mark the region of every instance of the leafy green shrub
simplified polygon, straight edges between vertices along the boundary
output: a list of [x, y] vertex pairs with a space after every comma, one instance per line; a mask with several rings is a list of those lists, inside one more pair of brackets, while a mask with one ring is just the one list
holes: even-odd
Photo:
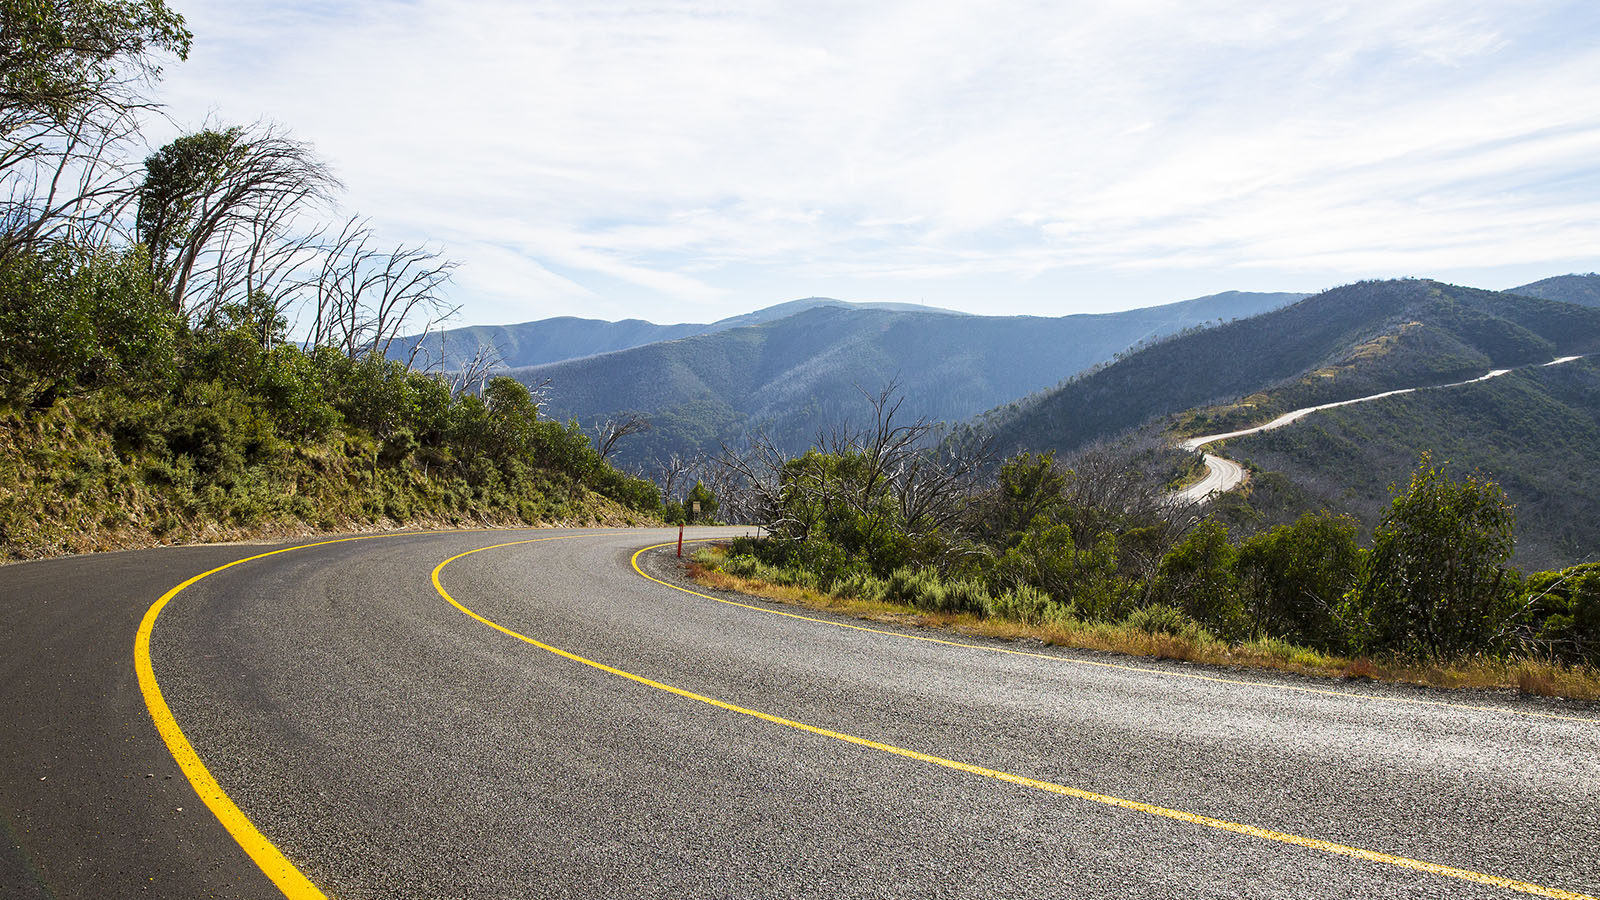
[[1048, 618], [1063, 618], [1070, 613], [1070, 605], [1056, 604], [1048, 595], [1029, 584], [1023, 583], [1001, 593], [987, 597], [983, 611], [989, 616], [1034, 625], [1040, 624]]
[[1053, 525], [1039, 517], [1020, 535], [1015, 546], [1006, 551], [997, 561], [990, 579], [992, 584], [1029, 585], [1062, 602], [1071, 602], [1090, 619], [1119, 619], [1131, 603], [1133, 588], [1118, 572], [1117, 550], [1118, 538], [1110, 532], [1101, 532], [1092, 544], [1080, 547], [1070, 525]]
[[1128, 615], [1125, 624], [1129, 627], [1153, 635], [1167, 635], [1195, 641], [1215, 640], [1208, 630], [1178, 607], [1162, 603], [1158, 603], [1136, 610]]
[[1600, 563], [1590, 563], [1555, 572], [1543, 572], [1530, 576], [1523, 587], [1520, 620], [1521, 630], [1527, 643], [1539, 651], [1566, 662], [1600, 666]]
[[721, 568], [729, 574], [741, 577], [759, 577], [759, 573], [765, 568], [764, 564], [752, 554], [746, 553], [735, 553], [727, 557]]
[[1509, 501], [1497, 484], [1474, 476], [1458, 482], [1448, 478], [1424, 454], [1405, 491], [1397, 493], [1374, 533], [1372, 549], [1363, 559], [1358, 579], [1341, 610], [1351, 628], [1358, 651], [1382, 650], [1445, 659], [1496, 648], [1491, 645], [1509, 634], [1506, 625], [1517, 577], [1505, 564], [1513, 549], [1513, 514]]
[[960, 579], [946, 583], [941, 612], [964, 612], [984, 614], [991, 599], [989, 590], [983, 582], [975, 579]]
[[853, 571], [845, 574], [834, 581], [829, 592], [846, 599], [857, 599], [876, 602], [884, 600], [888, 594], [888, 586], [886, 581], [864, 571]]
[[1238, 635], [1247, 630], [1236, 572], [1237, 549], [1229, 542], [1227, 528], [1214, 520], [1199, 524], [1162, 559], [1152, 594], [1162, 603], [1178, 607], [1189, 617], [1228, 635]]
[[1346, 641], [1336, 613], [1341, 599], [1354, 583], [1360, 558], [1356, 537], [1356, 524], [1351, 518], [1324, 513], [1306, 514], [1295, 522], [1250, 537], [1238, 550], [1237, 569], [1247, 614], [1259, 631], [1322, 647], [1340, 646]]

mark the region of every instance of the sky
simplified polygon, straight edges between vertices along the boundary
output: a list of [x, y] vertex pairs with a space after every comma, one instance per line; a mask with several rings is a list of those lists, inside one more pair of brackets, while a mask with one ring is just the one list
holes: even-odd
[[204, 125], [273, 121], [314, 146], [346, 186], [340, 212], [365, 215], [386, 239], [427, 244], [462, 262], [450, 291], [463, 324], [504, 324], [561, 315], [701, 323], [800, 297], [912, 302], [987, 314], [1060, 315], [1147, 306], [1228, 290], [1315, 291], [1361, 279], [1416, 276], [1499, 289], [1558, 274], [1600, 270], [1600, 2], [1118, 0], [1114, 2], [881, 2], [402, 0], [169, 0], [196, 35], [188, 61], [169, 63], [159, 90], [167, 117], [146, 129], [152, 146]]

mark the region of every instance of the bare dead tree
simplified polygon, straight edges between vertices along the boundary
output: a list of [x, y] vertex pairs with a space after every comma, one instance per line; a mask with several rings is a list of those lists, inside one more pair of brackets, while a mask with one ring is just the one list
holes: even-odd
[[[315, 344], [336, 347], [352, 359], [369, 355], [385, 356], [404, 330], [416, 327], [420, 316], [424, 333], [457, 313], [458, 307], [450, 305], [442, 293], [458, 263], [426, 248], [401, 244], [387, 250], [375, 246], [375, 237], [365, 221], [353, 216], [344, 224], [334, 242], [326, 248], [315, 284], [311, 338]], [[412, 346], [407, 363], [414, 362], [418, 347]]]
[[793, 515], [792, 504], [785, 503], [786, 495], [795, 490], [786, 472], [789, 459], [764, 432], [751, 433], [741, 445], [722, 444], [718, 455], [711, 460], [711, 465], [721, 470], [720, 482], [725, 485], [724, 493], [718, 493], [723, 519], [760, 525], [771, 534], [802, 541], [809, 532], [810, 524]]
[[[699, 457], [689, 457], [673, 452], [664, 459], [657, 459], [651, 477], [660, 490], [663, 502], [676, 498], [691, 474], [703, 467], [703, 459]], [[719, 498], [724, 495], [718, 494]]]
[[[503, 367], [503, 358], [497, 348], [488, 344], [479, 344], [471, 358], [467, 359], [460, 369], [445, 373], [440, 363], [430, 363], [424, 366], [425, 370], [438, 369], [450, 383], [452, 396], [459, 396], [464, 393], [482, 393], [491, 375]], [[542, 393], [549, 383], [548, 379], [530, 391], [534, 394], [536, 402], [542, 402]], [[424, 340], [420, 339], [411, 351], [409, 365], [413, 365]]]
[[1151, 473], [1151, 454], [1180, 453], [1151, 439], [1131, 443], [1095, 445], [1079, 452], [1062, 462], [1068, 476], [1063, 498], [1073, 512], [1068, 521], [1076, 546], [1092, 547], [1101, 533], [1112, 529], [1127, 538], [1119, 541], [1119, 556], [1129, 575], [1151, 588], [1162, 559], [1205, 515], [1203, 502], [1176, 503], [1165, 482]]
[[103, 121], [84, 112], [72, 118], [29, 123], [8, 131], [0, 142], [0, 188], [5, 194], [0, 203], [0, 257], [52, 242], [63, 242], [82, 247], [103, 246], [117, 230], [117, 222], [126, 206], [133, 175], [121, 156], [121, 148], [137, 137], [137, 120], [130, 114]]
[[641, 413], [633, 411], [622, 411], [595, 424], [595, 445], [602, 461], [608, 457], [621, 439], [630, 435], [649, 432], [653, 426], [649, 419]]

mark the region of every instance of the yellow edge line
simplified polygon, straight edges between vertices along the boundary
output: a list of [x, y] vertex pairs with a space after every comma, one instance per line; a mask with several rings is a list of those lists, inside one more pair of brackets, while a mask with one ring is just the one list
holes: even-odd
[[[164, 697], [154, 673], [150, 650], [151, 638], [157, 618], [167, 604], [183, 591], [203, 579], [238, 565], [288, 552], [355, 541], [428, 535], [471, 533], [467, 530], [407, 532], [342, 538], [284, 548], [233, 561], [190, 578], [165, 593], [146, 611], [136, 635], [134, 657], [139, 686], [156, 728], [179, 766], [201, 799], [240, 846], [289, 900], [327, 900], [326, 896], [263, 835], [224, 791], [182, 731]], [[580, 534], [537, 539], [552, 540], [602, 536], [606, 534]]]
[[[1038, 790], [1200, 826], [1405, 869], [1557, 900], [1600, 900], [1593, 896], [1302, 836], [1290, 834], [1107, 795], [953, 760], [784, 718], [702, 695], [595, 661], [539, 641], [487, 619], [461, 604], [444, 588], [439, 575], [449, 563], [478, 552], [538, 542], [531, 540], [492, 545], [461, 553], [444, 560], [433, 569], [431, 577], [437, 592], [460, 612], [504, 634], [561, 657], [661, 691], [755, 719], [949, 769]], [[637, 569], [638, 552], [633, 557]]]
[[[642, 548], [633, 555], [632, 564], [637, 574], [649, 580], [673, 589], [716, 602], [778, 616], [898, 638], [975, 650], [1051, 660], [1064, 663], [1113, 669], [1167, 677], [1369, 701], [1441, 707], [1600, 725], [1600, 719], [1491, 706], [1482, 706], [1421, 699], [1340, 691], [1172, 671], [991, 646], [974, 644], [863, 626], [801, 615], [726, 599], [692, 590], [651, 576], [639, 567], [638, 558], [645, 552], [676, 544], [672, 541]], [[716, 541], [724, 538], [696, 538], [696, 542]]]

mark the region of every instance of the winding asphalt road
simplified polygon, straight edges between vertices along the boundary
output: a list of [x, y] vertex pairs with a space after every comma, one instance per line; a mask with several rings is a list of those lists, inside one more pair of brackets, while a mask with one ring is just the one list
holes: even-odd
[[[0, 567], [0, 756], [0, 897], [277, 897], [313, 889], [334, 897], [1487, 897], [1600, 895], [1600, 706], [1245, 674], [871, 625], [764, 603], [681, 591], [670, 550], [633, 554], [667, 532], [527, 531], [385, 536], [299, 548], [221, 569], [171, 596], [150, 630], [149, 669], [176, 726], [257, 837], [239, 842], [203, 802], [156, 728], [135, 668], [135, 636], [152, 603], [188, 578], [275, 547], [217, 546], [89, 556]], [[307, 887], [280, 889], [244, 851], [255, 839], [290, 860]]]
[[[1398, 389], [1361, 397], [1293, 410], [1262, 425], [1230, 432], [1200, 436], [1184, 440], [1177, 446], [1186, 451], [1196, 451], [1209, 444], [1280, 428], [1296, 422], [1314, 412], [1373, 401], [1423, 390], [1436, 390], [1480, 383], [1506, 374], [1516, 369], [1493, 369], [1484, 375], [1463, 381], [1426, 387]], [[1201, 457], [1208, 472], [1201, 480], [1173, 494], [1174, 502], [1178, 504], [1199, 503], [1214, 494], [1225, 493], [1240, 484], [1245, 478], [1244, 469], [1239, 463], [1216, 454], [1205, 452]], [[1556, 366], [1583, 358], [1579, 356], [1564, 356], [1545, 363], [1518, 367], [1531, 368]]]

